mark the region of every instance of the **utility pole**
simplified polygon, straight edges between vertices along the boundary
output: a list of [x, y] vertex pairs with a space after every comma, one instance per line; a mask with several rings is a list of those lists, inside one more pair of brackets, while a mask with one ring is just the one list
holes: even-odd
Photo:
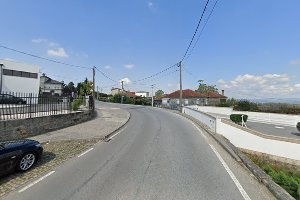
[[124, 90], [124, 84], [123, 86], [124, 82], [125, 81], [121, 81], [122, 87], [123, 92]]
[[95, 68], [96, 68], [94, 65], [93, 70], [93, 99], [95, 96]]
[[154, 102], [153, 89], [155, 85], [156, 84], [152, 84], [151, 86], [152, 90], [152, 108], [154, 106]]
[[179, 62], [180, 74], [180, 103], [179, 101], [180, 105], [180, 112], [182, 112], [182, 61]]

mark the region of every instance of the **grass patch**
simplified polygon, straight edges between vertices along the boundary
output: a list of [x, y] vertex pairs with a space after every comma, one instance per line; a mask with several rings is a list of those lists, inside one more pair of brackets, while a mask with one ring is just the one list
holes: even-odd
[[300, 200], [300, 171], [299, 166], [295, 166], [275, 161], [270, 160], [262, 156], [247, 154], [250, 159], [268, 174], [273, 180], [275, 182], [283, 188], [296, 199]]

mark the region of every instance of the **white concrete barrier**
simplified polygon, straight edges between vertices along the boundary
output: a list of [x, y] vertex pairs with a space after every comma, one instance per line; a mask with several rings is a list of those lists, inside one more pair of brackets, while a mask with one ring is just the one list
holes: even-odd
[[215, 132], [216, 130], [216, 118], [203, 112], [195, 112], [195, 110], [189, 107], [183, 107], [183, 111], [182, 112], [193, 117], [197, 119], [207, 126], [210, 130]]
[[249, 129], [244, 128], [240, 128], [234, 125], [229, 122], [222, 121], [220, 118], [214, 117], [202, 112], [195, 109], [184, 107], [183, 112], [195, 118], [206, 125], [206, 126], [210, 127], [211, 130], [215, 129], [214, 133], [215, 132], [222, 135], [228, 139], [231, 143], [237, 147], [249, 150], [268, 154], [291, 159], [296, 160], [300, 160], [300, 143], [282, 141], [279, 139], [268, 139], [257, 135], [252, 133], [253, 131]]
[[217, 107], [203, 106], [199, 106], [195, 105], [193, 106], [188, 106], [191, 108], [196, 109], [200, 111], [217, 115], [227, 115], [228, 117], [232, 114], [238, 114], [242, 113], [248, 115], [248, 121], [267, 123], [278, 125], [284, 125], [296, 127], [297, 122], [300, 122], [300, 115], [279, 114], [273, 113], [252, 112], [244, 111], [235, 111], [231, 108]]

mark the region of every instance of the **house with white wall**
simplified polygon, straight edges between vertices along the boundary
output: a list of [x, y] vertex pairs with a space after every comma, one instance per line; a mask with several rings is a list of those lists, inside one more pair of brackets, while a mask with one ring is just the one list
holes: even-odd
[[46, 94], [51, 95], [61, 96], [63, 92], [63, 82], [62, 82], [55, 80], [54, 80], [49, 77], [45, 75], [47, 74], [42, 74], [42, 76], [40, 78], [40, 91], [42, 94]]
[[149, 92], [143, 91], [139, 91], [135, 93], [136, 96], [145, 97], [149, 97]]
[[37, 65], [28, 64], [12, 61], [4, 60], [0, 60], [0, 93], [19, 93], [36, 94], [36, 96], [39, 92], [39, 86], [40, 82], [39, 73], [39, 66]]
[[[182, 104], [186, 106], [189, 105], [196, 105], [209, 106], [207, 105], [215, 106], [223, 102], [226, 102], [227, 97], [225, 96], [224, 95], [224, 90], [222, 90], [222, 94], [216, 93], [218, 92], [199, 93], [189, 89], [185, 89], [187, 90], [182, 90], [182, 97], [183, 101]], [[166, 107], [170, 107], [175, 109], [179, 107], [180, 103], [180, 91], [178, 90], [174, 92], [169, 94], [164, 95], [162, 99], [162, 106]]]

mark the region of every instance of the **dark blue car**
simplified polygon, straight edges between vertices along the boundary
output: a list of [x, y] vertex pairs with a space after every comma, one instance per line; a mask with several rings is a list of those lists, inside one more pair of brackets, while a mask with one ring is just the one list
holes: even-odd
[[42, 155], [43, 149], [40, 143], [37, 141], [25, 139], [26, 140], [22, 140], [8, 141], [0, 142], [0, 176], [2, 176], [6, 174], [15, 170], [19, 171], [24, 172], [32, 168], [36, 162], [40, 159]]

